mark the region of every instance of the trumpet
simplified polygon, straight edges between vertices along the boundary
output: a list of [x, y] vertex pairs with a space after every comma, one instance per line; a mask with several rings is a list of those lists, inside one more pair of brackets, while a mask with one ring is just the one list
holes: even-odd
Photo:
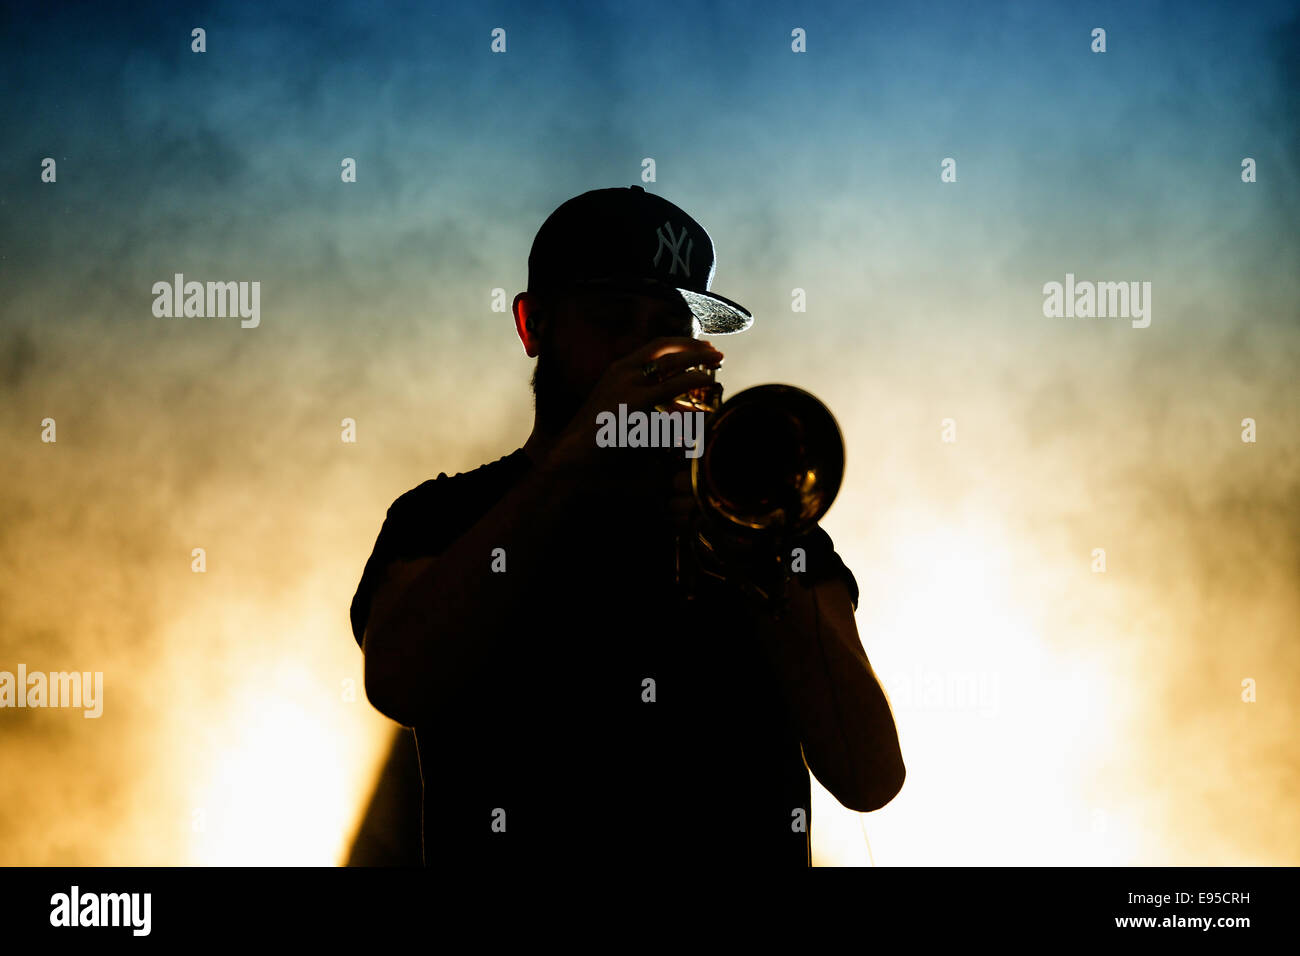
[[725, 582], [754, 597], [777, 619], [783, 614], [793, 541], [814, 529], [836, 499], [844, 477], [845, 449], [838, 423], [826, 405], [807, 391], [785, 384], [760, 385], [743, 390], [723, 403], [721, 386], [715, 382], [676, 398], [676, 407], [706, 412], [701, 451], [691, 462], [691, 487], [699, 508], [699, 517], [688, 532], [677, 535], [677, 582], [687, 600], [693, 600], [705, 577]]

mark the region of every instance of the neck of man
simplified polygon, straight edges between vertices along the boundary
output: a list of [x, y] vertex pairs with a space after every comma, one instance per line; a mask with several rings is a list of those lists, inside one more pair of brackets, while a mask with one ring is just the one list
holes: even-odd
[[540, 464], [550, 452], [555, 443], [555, 436], [545, 430], [540, 421], [535, 420], [533, 429], [523, 446], [525, 453], [529, 458], [534, 466]]

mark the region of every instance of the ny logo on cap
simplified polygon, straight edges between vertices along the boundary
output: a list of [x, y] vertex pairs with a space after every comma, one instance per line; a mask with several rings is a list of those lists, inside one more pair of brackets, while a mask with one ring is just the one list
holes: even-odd
[[662, 253], [666, 247], [671, 252], [672, 260], [669, 275], [675, 275], [678, 263], [680, 263], [686, 276], [690, 277], [689, 259], [693, 249], [693, 238], [689, 239], [685, 260], [679, 254], [682, 244], [688, 237], [688, 228], [682, 225], [680, 234], [674, 236], [671, 221], [666, 221], [656, 232], [659, 242], [653, 261], [654, 266], [658, 266]]

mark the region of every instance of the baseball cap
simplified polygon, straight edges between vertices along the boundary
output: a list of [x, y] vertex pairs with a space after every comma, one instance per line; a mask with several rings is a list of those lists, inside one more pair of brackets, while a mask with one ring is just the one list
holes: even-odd
[[717, 266], [713, 242], [702, 226], [676, 205], [638, 185], [591, 190], [564, 202], [549, 215], [535, 236], [528, 260], [528, 292], [539, 293], [589, 287], [677, 294], [695, 316], [702, 333], [713, 335], [746, 331], [753, 323], [752, 313], [737, 303], [709, 290]]

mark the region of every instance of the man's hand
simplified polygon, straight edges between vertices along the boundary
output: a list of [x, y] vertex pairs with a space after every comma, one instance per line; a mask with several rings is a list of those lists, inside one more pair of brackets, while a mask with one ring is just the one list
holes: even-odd
[[[625, 404], [629, 412], [637, 410], [646, 411], [692, 389], [711, 385], [713, 381], [709, 374], [694, 367], [707, 366], [715, 369], [722, 364], [723, 354], [707, 342], [689, 337], [660, 337], [611, 364], [593, 389], [587, 401], [558, 439], [547, 458], [548, 465], [581, 473], [606, 465], [616, 458], [597, 446], [595, 438], [597, 430], [596, 417], [601, 412], [617, 412], [620, 404]], [[647, 377], [642, 369], [651, 360], [658, 366], [655, 378]]]

